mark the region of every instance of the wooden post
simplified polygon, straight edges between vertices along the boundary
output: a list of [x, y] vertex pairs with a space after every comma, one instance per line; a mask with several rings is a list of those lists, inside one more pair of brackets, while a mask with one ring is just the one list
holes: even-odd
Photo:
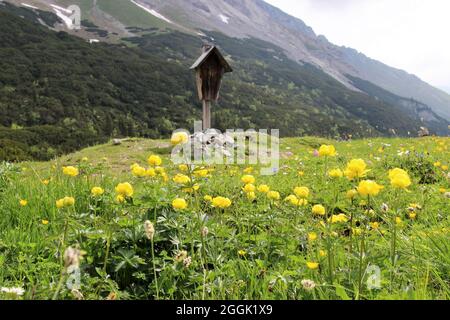
[[211, 128], [211, 101], [205, 100], [203, 100], [203, 130], [206, 130]]
[[218, 100], [222, 77], [225, 73], [233, 71], [229, 64], [214, 45], [205, 44], [202, 48], [202, 54], [189, 69], [194, 69], [196, 72], [196, 81], [198, 97], [202, 102], [203, 111], [202, 122], [203, 131], [211, 128], [211, 110], [212, 102]]

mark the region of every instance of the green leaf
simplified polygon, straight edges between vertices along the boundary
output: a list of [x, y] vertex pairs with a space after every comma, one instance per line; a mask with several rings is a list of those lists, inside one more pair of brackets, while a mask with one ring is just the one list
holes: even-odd
[[336, 283], [335, 284], [336, 292], [337, 296], [341, 298], [343, 300], [350, 300], [352, 299], [348, 296], [344, 287]]

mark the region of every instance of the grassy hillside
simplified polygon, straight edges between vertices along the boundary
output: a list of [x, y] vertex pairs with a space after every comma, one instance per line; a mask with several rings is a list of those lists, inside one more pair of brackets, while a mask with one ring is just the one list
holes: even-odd
[[[316, 138], [288, 138], [281, 141], [281, 168], [274, 176], [260, 176], [258, 166], [220, 166], [192, 169], [174, 166], [168, 158], [168, 141], [131, 139], [118, 146], [108, 144], [86, 149], [50, 162], [0, 166], [0, 281], [3, 287], [20, 287], [24, 289], [23, 297], [0, 292], [0, 298], [52, 299], [308, 299], [450, 299], [449, 196], [450, 184], [448, 166], [450, 138], [406, 139], [365, 139], [338, 143]], [[367, 172], [352, 180], [329, 171], [336, 169], [345, 171], [350, 160], [359, 158], [365, 163]], [[389, 170], [402, 167], [410, 178], [412, 184], [403, 189], [389, 178]], [[81, 271], [79, 287], [74, 291], [66, 287], [67, 266], [72, 265]], [[366, 195], [360, 181], [370, 179], [385, 187], [378, 194]], [[315, 157], [313, 151], [323, 143], [334, 144], [337, 155]], [[62, 258], [68, 247], [84, 251], [84, 258], [76, 264]], [[150, 171], [147, 177], [134, 176], [129, 167], [136, 163]], [[150, 155], [159, 155], [163, 161], [157, 169], [146, 161]], [[379, 282], [368, 281], [376, 267], [379, 272]], [[124, 181], [131, 184], [126, 188], [115, 188]], [[65, 175], [62, 166], [74, 166], [78, 171], [66, 169]], [[147, 237], [150, 223], [154, 226], [154, 233]], [[254, 195], [247, 192], [259, 186]], [[206, 196], [228, 198], [212, 200]], [[273, 192], [263, 190], [263, 184]], [[122, 193], [128, 192], [128, 196], [118, 197]], [[66, 201], [55, 203], [66, 196]]]
[[130, 27], [151, 28], [160, 28], [164, 29], [172, 25], [146, 12], [130, 1], [120, 1], [98, 0], [97, 3], [98, 7], [104, 12], [114, 17], [125, 25]]

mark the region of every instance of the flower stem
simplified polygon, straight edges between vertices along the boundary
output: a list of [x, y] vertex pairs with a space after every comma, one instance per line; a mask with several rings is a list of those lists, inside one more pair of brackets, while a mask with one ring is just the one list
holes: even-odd
[[52, 298], [52, 300], [56, 300], [62, 287], [63, 282], [64, 278], [64, 267], [62, 271], [61, 271], [59, 280], [57, 285], [56, 290]]
[[107, 262], [110, 250], [111, 242], [112, 233], [109, 230], [108, 233], [106, 248], [105, 256], [104, 261], [103, 270], [106, 274], [107, 265]]
[[363, 231], [362, 236], [360, 249], [359, 260], [359, 272], [358, 291], [358, 300], [360, 300], [362, 290], [363, 274], [363, 259], [365, 248], [365, 231]]
[[154, 241], [155, 240], [151, 239], [151, 251], [153, 267], [154, 279], [155, 283], [156, 295], [157, 300], [159, 300], [159, 289], [157, 276], [156, 269], [155, 257], [154, 250]]

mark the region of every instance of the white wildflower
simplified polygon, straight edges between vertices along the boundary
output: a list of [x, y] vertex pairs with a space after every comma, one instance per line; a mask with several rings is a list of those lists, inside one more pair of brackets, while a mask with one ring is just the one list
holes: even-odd
[[144, 224], [144, 228], [146, 236], [149, 240], [153, 240], [155, 232], [154, 226], [151, 221], [147, 220]]
[[208, 235], [209, 231], [209, 229], [205, 226], [203, 227], [201, 232], [203, 237], [206, 237]]
[[181, 262], [185, 259], [187, 258], [187, 251], [183, 250], [179, 252], [178, 252], [176, 256], [175, 257], [175, 261], [177, 262]]
[[25, 290], [23, 288], [19, 287], [13, 287], [9, 288], [5, 287], [2, 287], [0, 291], [7, 294], [18, 296], [22, 296], [25, 292]]
[[185, 268], [189, 268], [189, 266], [190, 266], [192, 262], [192, 258], [190, 256], [188, 257], [183, 260], [183, 264]]
[[314, 289], [316, 285], [314, 281], [309, 279], [305, 279], [301, 281], [301, 284], [305, 290], [310, 291]]

